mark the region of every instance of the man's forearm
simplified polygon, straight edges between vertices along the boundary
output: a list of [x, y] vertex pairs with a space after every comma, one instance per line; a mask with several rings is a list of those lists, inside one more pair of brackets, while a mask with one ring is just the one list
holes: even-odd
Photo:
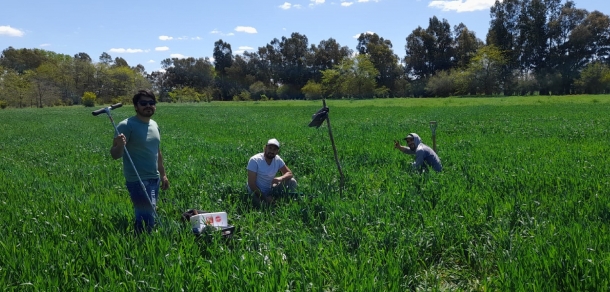
[[406, 154], [409, 154], [412, 155], [416, 153], [413, 151], [408, 147], [404, 146], [400, 146], [400, 151]]
[[110, 151], [112, 158], [116, 160], [117, 159], [122, 157], [123, 155], [124, 150], [123, 147], [116, 146], [112, 146], [110, 150]]
[[285, 181], [289, 180], [293, 178], [293, 174], [290, 172], [288, 172], [282, 175], [283, 176], [278, 177], [282, 182]]

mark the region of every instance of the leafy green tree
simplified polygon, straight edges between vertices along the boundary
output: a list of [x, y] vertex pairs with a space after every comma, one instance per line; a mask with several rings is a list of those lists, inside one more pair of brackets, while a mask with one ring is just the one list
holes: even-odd
[[[393, 91], [395, 87], [394, 83], [404, 71], [403, 69], [399, 68], [399, 57], [392, 51], [392, 44], [390, 40], [386, 40], [375, 33], [362, 33], [358, 38], [357, 50], [359, 54], [368, 55], [370, 60], [379, 74], [376, 78], [376, 82], [378, 86], [386, 88], [386, 92]], [[380, 92], [379, 95], [387, 95]]]
[[434, 37], [419, 25], [412, 33], [407, 36], [405, 45], [406, 55], [404, 60], [406, 65], [406, 71], [409, 76], [414, 79], [424, 79], [430, 77], [436, 72], [429, 52], [432, 48], [434, 44]]
[[20, 49], [16, 49], [10, 46], [7, 49], [3, 50], [0, 56], [0, 65], [7, 69], [11, 69], [19, 74], [23, 74], [26, 70], [34, 70], [44, 62], [47, 61], [48, 56], [48, 52], [44, 50], [38, 49], [28, 49], [24, 48]]
[[478, 92], [482, 92], [486, 95], [499, 94], [502, 90], [501, 75], [503, 66], [505, 66], [507, 62], [500, 49], [492, 45], [491, 45], [480, 48], [477, 52], [477, 54], [473, 57], [469, 66], [468, 70]]
[[453, 45], [454, 41], [452, 35], [451, 27], [446, 19], [440, 20], [434, 16], [429, 21], [429, 25], [427, 29], [428, 34], [432, 36], [434, 40], [433, 45], [429, 52], [431, 56], [430, 60], [433, 64], [434, 72], [451, 69], [454, 65], [454, 61], [453, 61], [455, 54]]
[[165, 86], [172, 88], [191, 87], [199, 91], [214, 84], [214, 68], [208, 58], [196, 58], [191, 57], [182, 59], [176, 58], [166, 59], [161, 62], [162, 67], [166, 70], [165, 75], [166, 75]]
[[[322, 79], [321, 83], [323, 95], [329, 98], [341, 98], [343, 93], [341, 88], [342, 86], [342, 79], [341, 73], [339, 69], [341, 65], [340, 64], [335, 66], [335, 69], [328, 69], [322, 71]], [[348, 60], [344, 59], [344, 62]]]
[[102, 100], [103, 102], [107, 102], [114, 98], [113, 93], [113, 88], [112, 90], [113, 83], [112, 78], [110, 72], [110, 66], [103, 62], [99, 62], [94, 65], [95, 73], [95, 80], [94, 78], [95, 86], [93, 92], [95, 92], [98, 98]]
[[227, 70], [232, 67], [234, 60], [231, 45], [227, 43], [220, 39], [214, 43], [213, 58], [214, 56], [215, 82], [216, 86], [220, 91], [223, 100], [227, 99], [232, 96], [232, 89], [237, 85], [229, 78]]
[[454, 90], [454, 94], [460, 96], [469, 95], [473, 96], [477, 95], [477, 83], [474, 79], [474, 73], [466, 68], [466, 70], [457, 69], [450, 72], [450, 75], [453, 80]]
[[233, 96], [245, 90], [248, 90], [251, 85], [256, 81], [256, 77], [250, 71], [247, 63], [245, 59], [241, 56], [237, 55], [234, 60], [232, 66], [226, 69], [226, 78], [225, 82], [226, 86], [227, 86], [225, 90], [227, 91], [229, 96]]
[[89, 55], [85, 53], [81, 52], [82, 53], [75, 54], [73, 58], [72, 71], [72, 76], [76, 93], [77, 95], [82, 96], [85, 91], [91, 91], [95, 90], [95, 67]]
[[184, 87], [175, 89], [168, 94], [171, 98], [172, 102], [177, 103], [194, 102], [207, 101], [206, 94], [198, 92], [198, 91], [191, 87]]
[[73, 73], [73, 67], [74, 61], [72, 56], [63, 54], [59, 54], [52, 52], [47, 52], [47, 63], [54, 67], [52, 70], [54, 75], [53, 79], [60, 95], [62, 100], [64, 100], [71, 104], [80, 102], [81, 96], [77, 94], [74, 82]]
[[482, 41], [476, 37], [475, 32], [471, 31], [462, 23], [454, 27], [455, 45], [454, 51], [455, 55], [455, 63], [458, 68], [466, 68], [470, 62], [471, 58], [476, 54], [476, 51], [484, 45]]
[[245, 90], [241, 92], [240, 93], [233, 96], [233, 100], [236, 101], [252, 101], [250, 93], [247, 91]]
[[114, 61], [114, 62], [111, 67], [115, 68], [118, 67], [129, 67], [128, 63], [124, 58], [120, 57], [116, 57]]
[[519, 64], [521, 49], [518, 44], [519, 32], [519, 19], [521, 12], [520, 0], [496, 0], [494, 5], [490, 8], [490, 27], [487, 36], [486, 44], [495, 46], [501, 51], [506, 62], [502, 69], [500, 80], [505, 95], [509, 95], [513, 94], [515, 85], [513, 77], [515, 73], [520, 71]]
[[575, 82], [575, 84], [580, 91], [584, 93], [591, 94], [598, 94], [607, 93], [610, 88], [610, 66], [601, 62], [594, 62], [589, 64], [583, 69], [579, 78]]
[[95, 106], [95, 103], [97, 98], [94, 92], [85, 92], [82, 97], [82, 104], [86, 107], [91, 107]]
[[321, 81], [322, 75], [322, 71], [330, 69], [339, 64], [344, 59], [349, 57], [353, 52], [346, 46], [341, 46], [334, 38], [330, 38], [327, 40], [323, 40], [316, 46], [312, 45], [310, 50], [313, 58], [312, 65], [312, 79], [317, 82]]
[[222, 76], [226, 76], [226, 69], [233, 65], [233, 56], [231, 46], [230, 44], [225, 42], [221, 39], [214, 43], [213, 58], [214, 56], [214, 67], [216, 74]]
[[[550, 39], [551, 39], [549, 54], [549, 66], [553, 67], [561, 77], [559, 94], [565, 94], [572, 93], [574, 80], [578, 78], [579, 72], [588, 61], [588, 54], [584, 45], [574, 42], [581, 37], [572, 32], [582, 24], [589, 13], [585, 10], [575, 8], [574, 3], [568, 0], [562, 8], [559, 16], [549, 21], [548, 23]], [[528, 78], [521, 78], [519, 82], [524, 84], [520, 87], [527, 87], [531, 86], [531, 80]], [[527, 92], [532, 91], [528, 89]]]
[[322, 84], [318, 83], [313, 80], [309, 80], [307, 84], [301, 89], [302, 93], [305, 95], [305, 99], [309, 100], [313, 100], [322, 99], [323, 97], [323, 93]]
[[251, 84], [249, 88], [249, 91], [253, 100], [259, 100], [263, 99], [263, 96], [268, 96], [266, 95], [271, 94], [272, 89], [271, 91], [263, 82], [259, 81], [257, 81]]
[[111, 92], [111, 96], [114, 97], [130, 95], [134, 91], [135, 85], [135, 74], [129, 67], [123, 66], [118, 67], [110, 68], [108, 72], [110, 76], [112, 86]]
[[455, 90], [454, 78], [450, 75], [448, 71], [440, 71], [429, 79], [425, 89], [432, 95], [438, 97], [446, 97], [450, 96], [454, 94]]
[[110, 66], [111, 64], [112, 66], [113, 60], [112, 58], [108, 53], [104, 52], [100, 55], [99, 60], [100, 63]]
[[283, 100], [290, 99], [293, 94], [293, 92], [291, 92], [295, 89], [290, 86], [286, 85], [280, 85], [276, 90], [275, 96], [279, 97], [277, 98]]
[[[273, 87], [274, 85], [271, 68], [271, 63], [267, 60], [261, 57], [258, 52], [244, 52], [241, 56], [246, 64], [246, 74], [254, 76], [254, 80], [259, 81], [269, 88]], [[266, 47], [262, 47], [257, 50], [260, 52], [266, 51]]]
[[168, 80], [167, 75], [162, 72], [158, 71], [154, 71], [146, 75], [146, 79], [150, 85], [150, 87], [154, 92], [158, 92], [158, 97], [160, 101], [169, 101], [170, 99], [168, 94], [172, 88], [169, 84]]
[[12, 69], [7, 69], [2, 76], [2, 93], [4, 94], [4, 98], [9, 106], [14, 106], [20, 108], [27, 107], [26, 101], [31, 95], [31, 84], [28, 78], [28, 74], [19, 74], [16, 70]]
[[395, 80], [394, 85], [394, 93], [396, 97], [408, 97], [413, 95], [412, 88], [411, 84], [406, 76], [402, 76]]
[[519, 33], [518, 44], [520, 48], [520, 67], [523, 72], [534, 72], [540, 86], [539, 93], [546, 96], [557, 83], [555, 76], [555, 69], [550, 58], [550, 42], [552, 38], [546, 21], [558, 18], [559, 4], [560, 0], [523, 0], [521, 3], [522, 7], [519, 19]]
[[[408, 75], [415, 79], [428, 79], [439, 71], [449, 70], [458, 64], [461, 59], [463, 63], [467, 59], [477, 45], [476, 37], [466, 29], [464, 25], [459, 26], [455, 29], [461, 35], [460, 51], [456, 51], [456, 46], [451, 29], [451, 27], [446, 19], [440, 20], [435, 17], [431, 17], [427, 28], [417, 27], [406, 39], [407, 44], [405, 46], [406, 55], [404, 60], [406, 65], [405, 69]], [[459, 60], [456, 53], [462, 53]]]
[[277, 76], [279, 82], [285, 86], [289, 87], [287, 98], [301, 98], [302, 96], [300, 90], [306, 83], [311, 76], [308, 61], [311, 60], [309, 47], [308, 46], [308, 38], [304, 35], [295, 32], [288, 38], [284, 37], [278, 42], [276, 38], [271, 44], [275, 46], [279, 46], [279, 51], [281, 55], [281, 63], [274, 66], [279, 69]]
[[59, 101], [61, 101], [60, 86], [62, 80], [58, 78], [61, 74], [58, 66], [50, 62], [45, 62], [33, 71], [29, 71], [29, 79], [31, 82], [33, 95], [36, 97], [36, 101], [37, 107], [41, 108], [46, 105], [46, 106], [55, 104]]
[[375, 90], [377, 86], [376, 78], [379, 73], [367, 55], [357, 55], [355, 58], [346, 60], [341, 64], [337, 66], [341, 75], [341, 90], [344, 96], [354, 98], [374, 98]]

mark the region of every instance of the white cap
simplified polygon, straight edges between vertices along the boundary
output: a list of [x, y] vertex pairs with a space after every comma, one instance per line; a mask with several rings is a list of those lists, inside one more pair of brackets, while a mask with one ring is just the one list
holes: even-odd
[[274, 145], [278, 147], [279, 149], [280, 145], [280, 144], [278, 140], [274, 138], [273, 138], [269, 140], [268, 141], [266, 145]]

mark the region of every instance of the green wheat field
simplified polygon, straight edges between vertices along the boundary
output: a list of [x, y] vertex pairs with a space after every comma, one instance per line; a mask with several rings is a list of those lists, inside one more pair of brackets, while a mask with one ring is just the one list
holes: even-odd
[[[171, 189], [160, 193], [159, 224], [153, 233], [134, 237], [132, 224], [133, 210], [124, 182], [121, 160], [112, 160], [109, 153], [114, 130], [107, 115], [92, 116], [91, 111], [100, 108], [70, 107], [0, 110], [0, 290], [11, 291], [610, 291], [610, 96], [530, 97], [360, 100], [329, 100], [330, 120], [346, 186], [340, 191], [340, 178], [326, 124], [318, 129], [308, 127], [312, 114], [322, 107], [322, 101], [287, 101], [184, 104], [158, 104], [154, 118], [161, 128], [161, 144]], [[280, 154], [299, 182], [299, 195], [281, 200], [273, 209], [253, 210], [245, 192], [247, 158], [261, 151], [269, 138], [276, 138], [283, 144]], [[432, 145], [429, 121], [437, 121], [437, 147], [445, 172], [420, 174], [409, 171], [413, 158], [394, 149], [392, 141], [416, 131], [427, 145]], [[215, 212], [225, 211], [237, 231], [229, 240], [217, 234], [195, 239], [189, 225], [180, 221], [181, 213], [192, 208]], [[116, 123], [134, 114], [131, 104], [112, 111]]]

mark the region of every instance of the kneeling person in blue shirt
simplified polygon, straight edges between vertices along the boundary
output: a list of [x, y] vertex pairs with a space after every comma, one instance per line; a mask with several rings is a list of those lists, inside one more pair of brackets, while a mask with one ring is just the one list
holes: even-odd
[[406, 154], [415, 155], [415, 161], [412, 165], [414, 169], [421, 171], [426, 170], [428, 166], [432, 167], [436, 172], [442, 172], [442, 165], [440, 159], [437, 155], [433, 149], [421, 142], [421, 138], [415, 133], [409, 133], [405, 139], [408, 147], [402, 146], [400, 145], [399, 141], [394, 140], [395, 148], [401, 151]]
[[[260, 207], [261, 203], [274, 204], [274, 196], [279, 196], [295, 191], [297, 184], [290, 169], [286, 165], [279, 155], [280, 144], [278, 140], [270, 138], [264, 148], [264, 152], [256, 154], [250, 158], [247, 166], [248, 174], [247, 187], [248, 191], [251, 195], [254, 207]], [[283, 175], [276, 177], [279, 170]]]

